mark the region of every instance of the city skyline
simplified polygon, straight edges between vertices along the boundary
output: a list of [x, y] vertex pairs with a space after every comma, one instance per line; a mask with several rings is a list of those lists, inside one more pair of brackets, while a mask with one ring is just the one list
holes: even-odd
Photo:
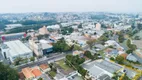
[[91, 11], [96, 12], [118, 12], [122, 13], [120, 12], [129, 13], [137, 13], [142, 12], [141, 5], [142, 5], [142, 1], [140, 0], [106, 0], [108, 1], [101, 0], [97, 1], [99, 0], [82, 0], [84, 1], [80, 0], [37, 0], [39, 1], [32, 0], [28, 1], [30, 0], [2, 0], [0, 4], [0, 13], [18, 13], [35, 12], [93, 12]]

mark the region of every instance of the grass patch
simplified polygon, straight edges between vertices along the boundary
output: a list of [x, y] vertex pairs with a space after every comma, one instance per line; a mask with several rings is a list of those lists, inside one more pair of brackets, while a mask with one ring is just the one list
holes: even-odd
[[72, 69], [70, 67], [65, 64], [64, 60], [60, 60], [55, 63], [57, 64], [66, 71]]
[[56, 72], [52, 71], [50, 71], [49, 74], [53, 77], [57, 76], [56, 75]]

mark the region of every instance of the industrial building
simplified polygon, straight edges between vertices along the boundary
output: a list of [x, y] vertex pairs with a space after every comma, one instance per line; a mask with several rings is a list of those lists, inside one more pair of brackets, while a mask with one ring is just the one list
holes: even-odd
[[18, 57], [24, 58], [28, 58], [33, 57], [33, 52], [25, 45], [19, 40], [16, 40], [12, 41], [5, 42], [1, 45], [1, 49], [3, 57], [6, 59], [8, 59], [12, 62], [14, 62], [14, 60]]
[[3, 41], [7, 41], [16, 40], [26, 37], [26, 33], [24, 32], [20, 32], [22, 33], [17, 33], [9, 34], [5, 34], [1, 35], [1, 40]]

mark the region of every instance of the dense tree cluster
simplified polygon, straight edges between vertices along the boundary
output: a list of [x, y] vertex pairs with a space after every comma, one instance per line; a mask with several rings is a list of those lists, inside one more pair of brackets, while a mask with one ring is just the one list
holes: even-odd
[[91, 49], [96, 41], [95, 39], [91, 40], [88, 40], [87, 43], [88, 44]]
[[119, 35], [118, 39], [120, 43], [123, 43], [124, 39], [125, 40], [123, 32], [119, 32], [121, 33], [118, 33], [118, 37]]
[[38, 30], [40, 28], [45, 25], [50, 25], [57, 24], [57, 22], [55, 21], [51, 21], [53, 20], [49, 21], [51, 20], [47, 21], [42, 21], [44, 22], [40, 21], [34, 21], [30, 22], [32, 21], [18, 22], [23, 24], [23, 27], [20, 27], [12, 29], [5, 33], [9, 34], [7, 33], [12, 33], [25, 32], [30, 29]]
[[94, 58], [94, 57], [91, 53], [90, 51], [85, 51], [84, 56], [85, 56], [93, 60]]
[[83, 76], [85, 76], [87, 72], [87, 70], [86, 70], [81, 66], [79, 65], [81, 64], [86, 60], [83, 58], [79, 58], [79, 56], [67, 55], [66, 58], [66, 63], [67, 65], [72, 67], [78, 70], [79, 73]]
[[131, 44], [131, 40], [129, 38], [127, 41], [127, 46], [128, 46], [130, 51], [133, 51], [137, 49], [137, 46], [133, 44]]
[[72, 33], [74, 30], [72, 27], [62, 27], [61, 29], [61, 33], [64, 35], [68, 35]]
[[53, 45], [53, 50], [56, 52], [62, 52], [69, 51], [71, 48], [66, 42], [63, 37], [62, 39], [61, 39], [55, 43]]
[[108, 39], [109, 41], [109, 33], [104, 33], [98, 40], [99, 43], [100, 41], [103, 45], [105, 41], [106, 42]]
[[118, 64], [123, 64], [124, 59], [125, 58], [121, 56], [117, 56], [115, 60]]
[[15, 69], [11, 68], [8, 66], [1, 63], [0, 64], [0, 80], [19, 80], [17, 71]]
[[131, 80], [125, 73], [122, 79], [123, 80]]
[[4, 25], [11, 24], [13, 23], [11, 22], [10, 22], [7, 20], [0, 20], [0, 30], [3, 30], [6, 26]]
[[45, 20], [41, 21], [43, 20], [39, 21], [29, 20], [24, 21], [20, 22], [22, 25], [28, 25], [39, 24], [43, 24], [52, 23], [56, 23], [56, 21], [54, 20]]

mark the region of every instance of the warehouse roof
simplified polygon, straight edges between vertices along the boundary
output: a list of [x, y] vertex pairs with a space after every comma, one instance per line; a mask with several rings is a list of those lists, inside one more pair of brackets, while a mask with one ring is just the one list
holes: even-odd
[[3, 44], [6, 44], [10, 50], [9, 51], [11, 56], [15, 56], [20, 55], [27, 53], [31, 53], [32, 51], [25, 45], [19, 40], [17, 40], [13, 41], [6, 42]]

